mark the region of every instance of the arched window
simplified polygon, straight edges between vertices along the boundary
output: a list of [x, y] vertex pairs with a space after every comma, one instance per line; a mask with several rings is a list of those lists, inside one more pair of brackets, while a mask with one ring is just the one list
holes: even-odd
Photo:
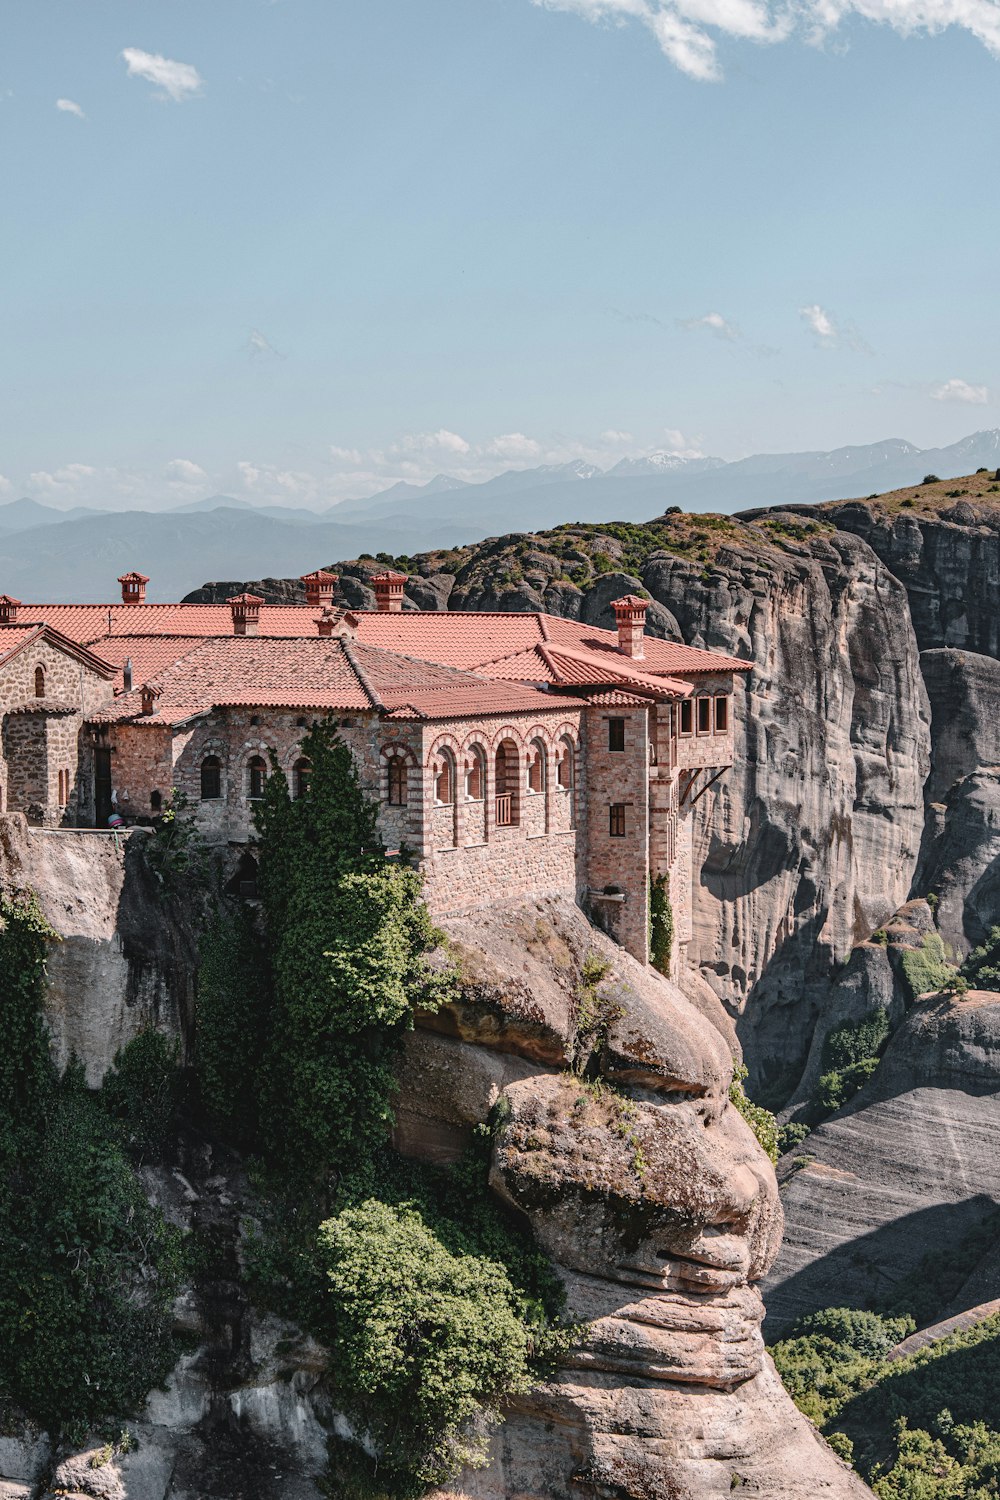
[[200, 795], [202, 800], [217, 800], [222, 796], [221, 783], [221, 763], [218, 757], [213, 754], [205, 757], [201, 764], [200, 773]]
[[519, 822], [519, 750], [511, 740], [504, 740], [497, 749], [495, 759], [496, 818], [497, 827], [516, 826]]
[[481, 748], [474, 745], [469, 752], [466, 762], [466, 796], [468, 801], [482, 801], [485, 797], [485, 778], [486, 774], [485, 755]]
[[435, 783], [435, 802], [439, 805], [451, 805], [455, 800], [455, 783], [454, 762], [450, 752], [446, 749], [441, 751], [434, 767]]
[[530, 793], [536, 794], [545, 792], [546, 775], [545, 748], [539, 740], [533, 740], [529, 751], [527, 777], [527, 786]]
[[557, 763], [557, 784], [560, 789], [566, 791], [572, 791], [574, 778], [574, 748], [571, 741], [565, 738], [560, 741]]
[[388, 759], [388, 803], [393, 806], [406, 806], [408, 799], [408, 783], [407, 766], [404, 756], [395, 755]]
[[60, 769], [58, 773], [58, 805], [64, 808], [68, 805], [70, 794], [70, 772], [66, 769]]
[[263, 799], [267, 774], [266, 761], [259, 755], [255, 755], [250, 760], [247, 767], [248, 787], [248, 799], [254, 801]]
[[300, 757], [293, 765], [293, 779], [294, 795], [296, 799], [306, 796], [309, 791], [312, 766], [308, 758]]
[[158, 814], [162, 808], [162, 796], [159, 790], [153, 790], [150, 794], [150, 804], [152, 812]]
[[35, 668], [34, 679], [34, 693], [37, 698], [44, 698], [46, 690], [45, 671], [41, 664]]

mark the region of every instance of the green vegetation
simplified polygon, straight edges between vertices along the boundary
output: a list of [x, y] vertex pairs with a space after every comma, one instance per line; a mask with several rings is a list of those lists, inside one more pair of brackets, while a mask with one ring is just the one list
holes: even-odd
[[[259, 1230], [248, 1248], [249, 1272], [256, 1299], [313, 1330], [331, 1349], [337, 1402], [350, 1416], [363, 1442], [335, 1444], [330, 1481], [338, 1494], [374, 1499], [417, 1495], [464, 1463], [483, 1462], [485, 1434], [504, 1396], [527, 1389], [565, 1335], [558, 1331], [561, 1288], [529, 1233], [514, 1223], [488, 1189], [489, 1129], [465, 1162], [448, 1170], [409, 1163], [389, 1148], [396, 1064], [416, 1006], [432, 1010], [455, 989], [452, 972], [428, 961], [438, 940], [420, 897], [420, 880], [408, 866], [388, 860], [376, 836], [376, 808], [360, 790], [352, 755], [329, 725], [315, 725], [302, 744], [313, 768], [307, 791], [294, 801], [276, 765], [256, 813], [263, 923], [259, 934], [249, 916], [217, 920], [203, 940], [196, 1041], [203, 1101], [215, 1120], [258, 1151]], [[596, 998], [607, 965], [585, 964], [581, 1009], [593, 1005], [591, 1046], [610, 1022]]]
[[654, 967], [665, 975], [669, 973], [674, 937], [674, 917], [670, 899], [669, 874], [664, 874], [650, 879], [650, 958]]
[[890, 1034], [889, 1016], [885, 1010], [878, 1010], [856, 1023], [846, 1023], [828, 1033], [823, 1046], [823, 1073], [818, 1081], [816, 1103], [822, 1111], [833, 1111], [838, 1109], [859, 1091], [875, 1072]]
[[959, 977], [965, 980], [968, 987], [990, 991], [1000, 991], [1000, 927], [995, 926], [991, 930], [986, 942], [972, 951], [959, 969]]
[[875, 1309], [829, 1308], [799, 1320], [788, 1337], [771, 1350], [782, 1379], [798, 1405], [857, 1467], [884, 1500], [978, 1500], [998, 1494], [1000, 1434], [982, 1423], [993, 1414], [995, 1385], [1000, 1375], [1000, 1315], [992, 1317], [893, 1361], [887, 1353], [919, 1326], [927, 1326], [958, 1292], [973, 1266], [994, 1243], [1000, 1224], [1000, 1213], [993, 1212], [956, 1245], [929, 1253]]
[[954, 979], [956, 971], [955, 966], [948, 963], [942, 938], [938, 932], [930, 932], [924, 935], [920, 949], [900, 949], [900, 960], [910, 999], [915, 1001], [920, 995], [944, 990]]
[[120, 1054], [105, 1093], [88, 1092], [80, 1067], [72, 1064], [61, 1078], [51, 1062], [42, 1013], [47, 945], [55, 938], [30, 895], [0, 902], [0, 1241], [0, 1394], [53, 1433], [79, 1437], [89, 1426], [141, 1408], [150, 1389], [163, 1380], [176, 1359], [168, 1311], [181, 1274], [180, 1238], [148, 1204], [124, 1149], [126, 1145], [140, 1157], [160, 1127], [161, 1094], [141, 1108], [122, 1109], [127, 1080], [162, 1079], [157, 1045], [141, 1038]]
[[594, 953], [589, 953], [584, 960], [581, 970], [576, 1019], [573, 1069], [582, 1074], [592, 1059], [604, 1049], [611, 1027], [625, 1015], [624, 1009], [610, 997], [601, 995], [600, 986], [610, 971], [611, 963]]
[[778, 1126], [774, 1115], [765, 1108], [751, 1101], [745, 1091], [744, 1082], [748, 1074], [747, 1067], [740, 1065], [735, 1068], [729, 1090], [729, 1100], [749, 1124], [760, 1144], [773, 1163], [778, 1160]]

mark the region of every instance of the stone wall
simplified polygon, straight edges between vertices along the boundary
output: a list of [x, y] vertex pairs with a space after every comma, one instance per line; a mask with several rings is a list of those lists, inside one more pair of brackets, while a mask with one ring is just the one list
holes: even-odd
[[[587, 876], [590, 889], [599, 893], [612, 886], [625, 897], [622, 903], [591, 897], [589, 905], [595, 919], [640, 962], [646, 962], [648, 954], [649, 893], [648, 888], [650, 831], [649, 824], [649, 770], [650, 758], [649, 711], [645, 706], [632, 708], [589, 708], [586, 713], [588, 810], [587, 821]], [[624, 721], [623, 749], [611, 749], [611, 719]], [[622, 832], [613, 832], [613, 807], [624, 807]]]
[[[34, 822], [49, 825], [87, 823], [93, 818], [93, 768], [87, 747], [81, 744], [81, 727], [85, 716], [112, 699], [112, 683], [79, 660], [40, 638], [0, 668], [0, 811], [21, 811]], [[43, 675], [41, 684], [35, 684], [39, 668]], [[35, 686], [44, 688], [39, 696]]]

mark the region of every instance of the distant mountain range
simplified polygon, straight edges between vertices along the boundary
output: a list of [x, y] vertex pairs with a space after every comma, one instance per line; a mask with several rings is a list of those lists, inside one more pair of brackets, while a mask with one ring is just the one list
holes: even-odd
[[865, 496], [918, 482], [927, 472], [946, 478], [1000, 465], [1000, 428], [975, 433], [948, 447], [922, 450], [900, 439], [830, 451], [756, 455], [734, 462], [669, 454], [623, 460], [608, 472], [582, 461], [509, 471], [475, 485], [441, 474], [422, 487], [401, 482], [369, 498], [343, 502], [321, 513], [214, 496], [166, 510], [114, 512], [80, 507], [64, 512], [26, 498], [0, 505], [0, 591], [44, 602], [112, 600], [117, 574], [135, 567], [151, 576], [150, 599], [178, 599], [210, 577], [292, 576], [331, 561], [384, 552], [399, 555], [471, 542], [516, 531], [534, 531], [573, 521], [646, 521], [673, 505], [689, 511], [732, 512], [749, 508]]

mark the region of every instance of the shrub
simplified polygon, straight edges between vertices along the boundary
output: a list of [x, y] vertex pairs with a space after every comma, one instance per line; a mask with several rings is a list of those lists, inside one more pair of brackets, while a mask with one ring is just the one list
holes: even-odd
[[1000, 926], [994, 926], [991, 930], [986, 942], [972, 951], [959, 969], [959, 976], [973, 988], [990, 991], [1000, 991]]
[[266, 1042], [269, 992], [264, 954], [249, 912], [243, 908], [235, 914], [218, 913], [201, 940], [196, 1009], [195, 1055], [203, 1103], [213, 1124], [224, 1133], [244, 1142], [254, 1140], [258, 1128], [259, 1070]]
[[745, 1066], [739, 1064], [734, 1070], [733, 1077], [729, 1090], [729, 1100], [750, 1126], [761, 1146], [772, 1162], [776, 1162], [778, 1158], [778, 1126], [774, 1115], [763, 1107], [754, 1103], [745, 1093], [744, 1082], [749, 1073]]
[[920, 949], [900, 949], [900, 963], [911, 1000], [916, 1000], [920, 995], [945, 989], [955, 976], [956, 967], [947, 963], [943, 940], [938, 932], [930, 932], [924, 935]]
[[941, 482], [938, 475], [932, 474], [928, 474], [923, 477], [922, 483], [924, 485], [937, 483]]
[[451, 1254], [415, 1210], [368, 1200], [321, 1224], [318, 1240], [328, 1288], [327, 1323], [337, 1395], [346, 1399], [378, 1443], [381, 1465], [398, 1475], [397, 1486], [405, 1491], [412, 1477], [424, 1485], [440, 1483], [464, 1464], [486, 1462], [483, 1416], [497, 1420], [500, 1400], [529, 1388], [530, 1337], [517, 1314], [515, 1290], [501, 1265], [481, 1257]]
[[800, 1145], [808, 1136], [811, 1132], [811, 1126], [802, 1122], [788, 1122], [780, 1128], [778, 1136], [778, 1153], [782, 1155]]
[[131, 1156], [138, 1162], [157, 1159], [161, 1156], [173, 1122], [180, 1095], [177, 1042], [152, 1030], [145, 1030], [117, 1052], [101, 1089], [101, 1102], [108, 1116], [117, 1122], [123, 1143]]
[[669, 973], [674, 937], [674, 918], [670, 898], [669, 875], [665, 873], [650, 880], [650, 955], [653, 966], [665, 976]]

